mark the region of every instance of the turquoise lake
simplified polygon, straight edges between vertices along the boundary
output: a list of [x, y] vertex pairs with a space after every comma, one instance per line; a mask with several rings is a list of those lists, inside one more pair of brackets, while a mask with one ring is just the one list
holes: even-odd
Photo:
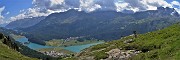
[[[62, 48], [70, 51], [75, 52], [77, 53], [86, 48], [91, 47], [89, 46], [100, 44], [105, 42], [99, 42], [97, 43], [88, 44], [80, 45], [72, 46], [64, 47], [60, 47]], [[56, 47], [48, 46], [41, 45], [34, 43], [28, 43], [30, 44], [26, 44], [24, 45], [30, 48], [35, 50], [45, 48], [54, 48]], [[27, 38], [25, 37], [21, 38], [20, 38], [15, 41], [17, 41], [21, 43], [29, 42]]]

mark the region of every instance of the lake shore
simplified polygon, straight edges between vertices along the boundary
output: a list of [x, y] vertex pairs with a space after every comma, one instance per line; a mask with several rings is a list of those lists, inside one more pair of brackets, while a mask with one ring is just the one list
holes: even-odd
[[28, 39], [29, 38], [23, 37], [15, 40], [17, 41], [32, 49], [35, 50], [44, 49], [48, 49], [49, 48], [50, 49], [55, 48], [59, 47], [57, 48], [63, 48], [61, 49], [67, 50], [72, 52], [79, 53], [80, 51], [93, 45], [95, 45], [100, 44], [105, 42], [99, 42], [87, 44], [77, 45], [69, 46], [65, 47], [61, 47], [57, 46], [58, 47], [50, 46], [45, 46], [38, 44], [30, 42], [29, 44], [24, 44], [25, 42], [29, 42]]

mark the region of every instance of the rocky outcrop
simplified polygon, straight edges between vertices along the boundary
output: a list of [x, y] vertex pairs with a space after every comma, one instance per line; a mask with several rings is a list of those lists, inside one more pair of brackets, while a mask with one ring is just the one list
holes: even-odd
[[124, 50], [116, 48], [117, 49], [113, 49], [108, 52], [105, 52], [109, 55], [107, 59], [103, 59], [106, 60], [128, 60], [128, 58], [129, 58], [136, 55], [140, 53], [142, 51], [130, 50]]
[[128, 39], [130, 40], [126, 40], [122, 43], [128, 44], [133, 42], [135, 40], [131, 39]]

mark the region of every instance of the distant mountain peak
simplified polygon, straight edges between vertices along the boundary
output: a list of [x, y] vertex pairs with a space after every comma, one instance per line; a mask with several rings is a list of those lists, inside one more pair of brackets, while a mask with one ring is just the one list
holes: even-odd
[[167, 7], [159, 7], [158, 6], [157, 11], [165, 15], [169, 14], [168, 15], [176, 16], [180, 16], [178, 12], [173, 8]]
[[42, 20], [46, 18], [45, 16], [40, 16], [42, 17], [38, 17], [26, 18], [22, 19], [11, 22], [7, 25], [4, 27], [12, 29], [19, 28], [26, 28], [34, 25], [38, 23]]
[[157, 10], [162, 11], [172, 11], [170, 12], [177, 11], [173, 8], [167, 7], [157, 7]]
[[157, 7], [157, 10], [165, 10], [165, 8], [163, 7]]

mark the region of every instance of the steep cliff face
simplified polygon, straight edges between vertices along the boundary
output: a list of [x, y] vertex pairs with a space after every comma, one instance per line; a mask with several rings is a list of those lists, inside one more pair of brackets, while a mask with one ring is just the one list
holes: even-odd
[[23, 55], [18, 52], [19, 50], [19, 48], [16, 43], [13, 43], [9, 37], [4, 36], [4, 34], [0, 33], [0, 60], [38, 60], [34, 58], [30, 58]]

